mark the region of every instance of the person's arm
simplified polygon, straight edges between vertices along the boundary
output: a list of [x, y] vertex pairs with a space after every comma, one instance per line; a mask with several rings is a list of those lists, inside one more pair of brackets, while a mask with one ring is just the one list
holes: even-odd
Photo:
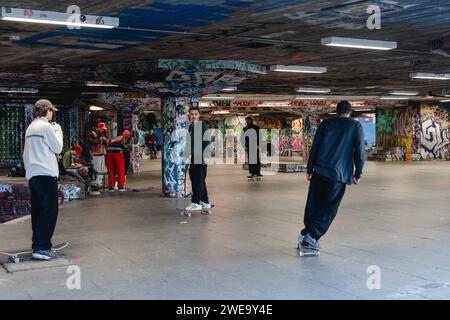
[[62, 130], [59, 124], [55, 123], [54, 123], [44, 129], [44, 140], [45, 142], [53, 153], [58, 154], [62, 153], [63, 143], [63, 135]]
[[312, 175], [314, 167], [316, 163], [319, 150], [321, 143], [323, 133], [326, 122], [322, 122], [319, 126], [313, 139], [313, 142], [311, 150], [307, 165], [307, 173], [308, 175]]
[[361, 177], [361, 176], [365, 161], [365, 146], [364, 135], [362, 125], [358, 122], [355, 129], [354, 134], [354, 155], [353, 153], [355, 168], [354, 178], [359, 181]]

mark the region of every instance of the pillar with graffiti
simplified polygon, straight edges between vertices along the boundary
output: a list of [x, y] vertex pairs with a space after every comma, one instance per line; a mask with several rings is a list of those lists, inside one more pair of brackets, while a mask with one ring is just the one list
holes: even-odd
[[185, 138], [180, 136], [183, 131], [185, 132], [189, 125], [187, 112], [192, 103], [196, 98], [221, 91], [224, 87], [236, 86], [246, 79], [267, 73], [266, 67], [237, 61], [221, 60], [197, 60], [161, 59], [159, 60], [143, 61], [119, 64], [102, 65], [97, 68], [98, 75], [104, 80], [118, 82], [121, 86], [160, 96], [162, 100], [163, 155], [162, 166], [163, 177], [162, 182], [163, 195], [171, 197], [185, 197], [188, 193], [186, 181], [186, 166], [183, 159], [184, 155]]

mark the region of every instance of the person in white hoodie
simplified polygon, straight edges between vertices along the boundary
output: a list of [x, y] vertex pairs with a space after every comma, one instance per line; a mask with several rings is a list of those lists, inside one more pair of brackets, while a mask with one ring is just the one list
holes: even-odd
[[33, 110], [33, 115], [34, 119], [27, 129], [23, 157], [26, 173], [26, 178], [28, 181], [31, 194], [31, 208], [32, 230], [33, 231], [32, 242], [33, 258], [41, 260], [50, 260], [57, 257], [56, 253], [52, 251], [52, 244], [51, 240], [55, 229], [58, 215], [58, 181], [59, 172], [58, 168], [57, 155], [61, 153], [63, 146], [63, 135], [60, 125], [53, 121], [54, 114], [57, 110], [49, 100], [40, 100], [35, 103]]

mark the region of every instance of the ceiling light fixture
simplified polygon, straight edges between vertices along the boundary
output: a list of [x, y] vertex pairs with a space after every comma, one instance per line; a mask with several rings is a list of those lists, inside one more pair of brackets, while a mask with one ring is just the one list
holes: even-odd
[[450, 80], [450, 73], [422, 73], [418, 72], [420, 73], [411, 73], [410, 76], [413, 79], [421, 79], [440, 80]]
[[86, 81], [85, 84], [85, 86], [90, 87], [117, 87], [119, 86], [114, 84], [108, 83], [107, 83], [99, 81]]
[[389, 41], [372, 40], [364, 39], [347, 38], [339, 37], [328, 37], [326, 38], [322, 38], [321, 41], [322, 45], [333, 46], [338, 47], [357, 48], [362, 49], [385, 50], [391, 50], [397, 48], [397, 42]]
[[308, 73], [326, 73], [328, 68], [324, 67], [312, 67], [306, 66], [286, 65], [272, 65], [270, 68], [271, 71], [284, 72]]
[[211, 114], [215, 115], [228, 114], [230, 113], [230, 111], [224, 110], [220, 110], [216, 111], [212, 111]]
[[383, 100], [407, 100], [410, 98], [407, 96], [398, 96], [392, 95], [394, 96], [381, 96], [380, 99]]
[[30, 94], [34, 94], [39, 92], [39, 90], [35, 88], [11, 88], [1, 87], [0, 89], [0, 93], [17, 93]]
[[391, 95], [395, 95], [412, 96], [419, 95], [420, 92], [416, 91], [391, 91], [390, 93]]
[[112, 29], [119, 26], [119, 19], [114, 17], [86, 15], [79, 15], [66, 13], [47, 11], [25, 9], [2, 7], [1, 10], [1, 19], [7, 21], [44, 24], [59, 25], [78, 27], [96, 28], [107, 29]]
[[235, 96], [219, 96], [209, 95], [205, 95], [207, 96], [203, 96], [202, 99], [213, 100], [231, 100], [235, 99]]
[[221, 91], [228, 92], [236, 91], [237, 89], [237, 87], [224, 87], [226, 88], [222, 88]]
[[96, 106], [90, 106], [90, 111], [100, 111], [105, 110], [103, 108]]
[[324, 100], [328, 97], [320, 96], [296, 96], [295, 100]]
[[324, 93], [322, 94], [330, 93], [331, 91], [331, 89], [323, 88], [296, 88], [295, 91], [301, 93]]

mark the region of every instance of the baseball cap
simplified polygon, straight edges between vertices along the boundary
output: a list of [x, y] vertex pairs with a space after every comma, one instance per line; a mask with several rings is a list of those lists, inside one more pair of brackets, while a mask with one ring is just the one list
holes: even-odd
[[131, 132], [128, 130], [124, 130], [123, 134], [121, 134], [125, 137], [127, 137], [131, 136]]
[[105, 123], [103, 122], [101, 122], [97, 124], [97, 127], [103, 130], [107, 130], [108, 129]]
[[77, 155], [80, 155], [82, 153], [83, 149], [80, 145], [76, 145], [72, 148], [75, 150]]
[[55, 111], [57, 111], [59, 110], [55, 107], [53, 105], [49, 100], [45, 99], [39, 99], [35, 104], [34, 108], [37, 109], [43, 109]]

